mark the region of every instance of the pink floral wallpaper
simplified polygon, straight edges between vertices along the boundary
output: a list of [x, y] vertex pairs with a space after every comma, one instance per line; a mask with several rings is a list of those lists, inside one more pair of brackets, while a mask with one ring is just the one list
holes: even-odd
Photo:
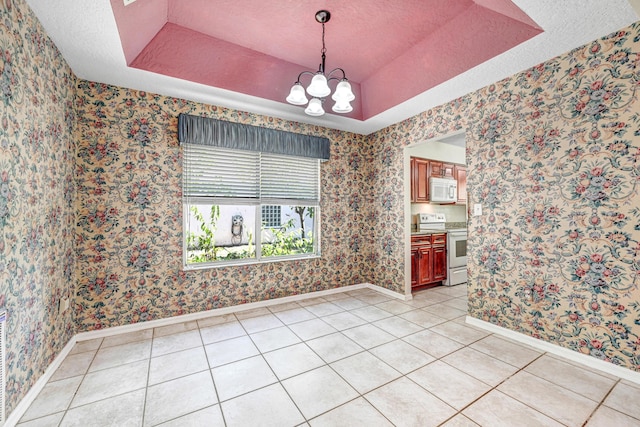
[[640, 24], [635, 24], [497, 83], [372, 135], [374, 154], [377, 262], [373, 282], [400, 291], [403, 263], [402, 207], [398, 200], [402, 190], [402, 147], [461, 129], [466, 131], [470, 202], [483, 204], [483, 215], [469, 219], [469, 315], [597, 358], [640, 372], [640, 105], [638, 98], [640, 52]]
[[24, 1], [0, 1], [0, 306], [7, 309], [6, 340], [6, 410], [9, 414], [75, 333], [72, 311], [59, 309], [60, 298], [74, 298], [75, 230], [75, 181], [74, 174], [75, 152], [73, 102], [76, 82], [73, 74]]
[[[370, 173], [370, 149], [362, 136], [235, 111], [87, 81], [79, 81], [76, 96], [78, 154], [76, 167], [78, 180], [78, 220], [76, 232], [77, 257], [75, 314], [79, 332], [145, 321], [370, 281], [372, 252], [371, 237], [362, 229], [373, 214], [365, 184]], [[181, 178], [182, 174], [181, 151], [177, 139], [177, 117], [180, 112], [295, 132], [327, 136], [331, 142], [331, 160], [322, 164], [321, 224], [322, 232], [322, 255], [319, 259], [192, 271], [182, 271], [182, 217]]]

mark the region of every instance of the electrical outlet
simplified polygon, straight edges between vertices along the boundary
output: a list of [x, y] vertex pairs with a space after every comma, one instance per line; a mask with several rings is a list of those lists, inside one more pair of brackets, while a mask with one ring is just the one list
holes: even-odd
[[68, 310], [70, 303], [68, 298], [65, 298], [61, 300], [62, 302], [62, 311], [64, 312]]
[[482, 205], [478, 203], [477, 203], [473, 205], [473, 215], [476, 216], [481, 216], [482, 214]]

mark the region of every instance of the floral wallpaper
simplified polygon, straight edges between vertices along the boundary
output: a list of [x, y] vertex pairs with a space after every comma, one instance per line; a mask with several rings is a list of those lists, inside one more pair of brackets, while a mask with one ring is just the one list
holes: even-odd
[[[363, 136], [174, 99], [154, 94], [79, 80], [76, 94], [78, 151], [77, 162], [79, 208], [76, 236], [78, 262], [76, 273], [77, 284], [75, 308], [78, 330], [84, 331], [145, 321], [370, 281], [371, 238], [362, 228], [373, 215], [364, 184], [370, 174], [369, 149]], [[191, 271], [182, 271], [183, 217], [181, 192], [182, 162], [177, 137], [177, 117], [180, 112], [300, 133], [309, 133], [328, 137], [331, 142], [331, 159], [322, 164], [321, 200], [322, 257], [318, 259]]]
[[[23, 0], [5, 0], [0, 3], [0, 101], [0, 306], [7, 307], [7, 413], [11, 412], [75, 333], [366, 282], [404, 293], [404, 196], [403, 147], [460, 130], [466, 130], [470, 200], [483, 204], [483, 216], [469, 218], [469, 315], [640, 372], [640, 289], [640, 214], [638, 188], [640, 177], [640, 107], [637, 100], [640, 24], [636, 24], [485, 88], [367, 136], [353, 134], [76, 79]], [[176, 135], [178, 113], [182, 112], [295, 132], [326, 136], [331, 140], [331, 160], [322, 164], [322, 258], [310, 260], [191, 271], [182, 270], [181, 156]], [[60, 300], [72, 297], [72, 310], [61, 310]]]
[[75, 251], [75, 186], [74, 171], [75, 143], [73, 138], [75, 77], [24, 1], [0, 1], [0, 307], [7, 309], [6, 338], [6, 412], [10, 413], [75, 333], [72, 311], [59, 308], [61, 298], [73, 298]]
[[461, 129], [466, 131], [470, 202], [483, 204], [483, 215], [469, 218], [468, 256], [470, 316], [640, 372], [640, 106], [638, 95], [640, 52], [640, 24], [635, 24], [490, 86], [388, 128], [372, 136], [374, 146], [375, 208], [380, 212], [376, 221], [377, 266], [373, 282], [400, 292], [404, 255], [402, 225], [403, 208], [398, 196], [402, 190], [402, 147]]

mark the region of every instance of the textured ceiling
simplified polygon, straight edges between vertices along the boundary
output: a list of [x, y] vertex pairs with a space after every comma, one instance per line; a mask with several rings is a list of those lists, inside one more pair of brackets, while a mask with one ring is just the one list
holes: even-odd
[[[508, 76], [629, 24], [638, 18], [626, 0], [471, 0], [337, 1], [182, 0], [138, 0], [126, 7], [121, 0], [27, 0], [78, 77], [298, 121], [367, 134]], [[317, 118], [306, 116], [301, 108], [283, 102], [298, 73], [305, 69], [316, 70], [320, 61], [321, 26], [314, 21], [314, 13], [320, 9], [330, 9], [333, 18], [326, 24], [327, 68], [342, 67], [352, 82], [357, 98], [349, 118], [330, 114]]]

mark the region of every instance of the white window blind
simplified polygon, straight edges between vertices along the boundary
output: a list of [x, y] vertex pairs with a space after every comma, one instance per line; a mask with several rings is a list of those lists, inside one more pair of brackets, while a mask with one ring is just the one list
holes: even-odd
[[206, 197], [272, 200], [293, 200], [319, 203], [319, 185], [320, 159], [269, 154], [245, 150], [233, 150], [195, 144], [183, 144], [184, 165], [183, 180], [185, 197]]

